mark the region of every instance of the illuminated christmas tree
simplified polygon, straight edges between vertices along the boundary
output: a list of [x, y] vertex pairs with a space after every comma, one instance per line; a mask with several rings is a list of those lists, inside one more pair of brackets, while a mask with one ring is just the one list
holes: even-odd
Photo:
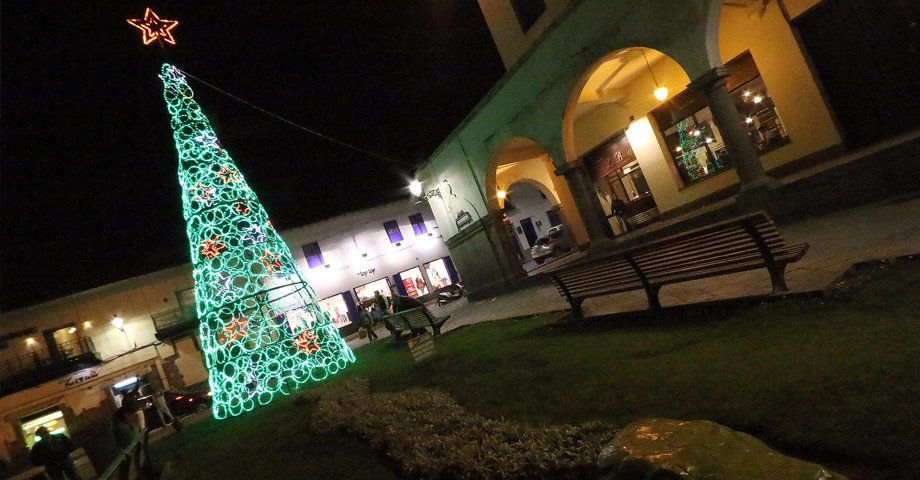
[[288, 395], [298, 386], [311, 381], [320, 381], [344, 368], [354, 360], [354, 356], [330, 320], [316, 304], [316, 294], [301, 277], [288, 248], [273, 227], [266, 212], [228, 154], [221, 146], [209, 122], [197, 103], [183, 73], [169, 64], [164, 64], [160, 77], [164, 83], [164, 92], [179, 158], [179, 176], [195, 283], [196, 308], [200, 323], [201, 343], [209, 373], [214, 416], [219, 419], [237, 415], [270, 402], [277, 395]]

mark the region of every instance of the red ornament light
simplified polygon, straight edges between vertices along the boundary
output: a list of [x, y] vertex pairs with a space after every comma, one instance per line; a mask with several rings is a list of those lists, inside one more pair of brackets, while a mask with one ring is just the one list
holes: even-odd
[[222, 251], [226, 249], [226, 244], [219, 241], [220, 236], [214, 236], [213, 239], [203, 241], [200, 251], [201, 255], [205, 256], [206, 258], [211, 259], [219, 255]]
[[224, 184], [228, 184], [229, 183], [238, 181], [238, 174], [236, 171], [232, 170], [225, 166], [223, 166], [221, 170], [217, 172], [217, 176], [220, 177]]
[[263, 256], [260, 257], [260, 260], [266, 268], [268, 274], [273, 274], [282, 268], [280, 260], [280, 254], [273, 254], [266, 250], [265, 249]]
[[218, 339], [218, 343], [222, 345], [236, 340], [245, 338], [247, 336], [248, 326], [248, 321], [246, 318], [234, 317], [231, 322], [224, 327], [225, 333], [219, 335]]
[[318, 342], [318, 337], [313, 330], [305, 330], [293, 342], [299, 350], [305, 352], [309, 355], [314, 353], [320, 350], [320, 346]]
[[148, 45], [158, 39], [161, 39], [170, 44], [175, 45], [175, 40], [172, 35], [171, 30], [177, 26], [179, 22], [175, 20], [163, 19], [159, 18], [152, 9], [148, 7], [145, 11], [144, 18], [140, 19], [127, 19], [128, 23], [143, 32], [143, 41], [144, 45]]
[[242, 200], [236, 204], [235, 208], [238, 213], [242, 215], [248, 215], [248, 214], [250, 210], [245, 200]]

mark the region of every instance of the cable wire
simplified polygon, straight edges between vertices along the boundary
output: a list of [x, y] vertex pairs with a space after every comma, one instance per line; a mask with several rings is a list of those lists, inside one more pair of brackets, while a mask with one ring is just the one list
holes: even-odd
[[184, 70], [178, 69], [181, 73], [218, 92], [224, 95], [293, 127], [341, 146], [376, 158], [410, 168], [414, 168], [414, 164], [399, 160], [350, 144], [346, 142], [324, 134], [290, 120], [241, 98], [216, 86]]

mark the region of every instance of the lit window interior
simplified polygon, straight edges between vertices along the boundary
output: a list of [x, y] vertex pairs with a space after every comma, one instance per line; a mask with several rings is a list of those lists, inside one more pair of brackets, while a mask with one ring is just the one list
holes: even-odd
[[35, 415], [21, 419], [23, 436], [25, 439], [26, 447], [30, 449], [39, 439], [35, 436], [35, 432], [39, 427], [44, 426], [54, 435], [62, 434], [69, 435], [63, 416], [62, 410], [56, 409], [46, 411]]

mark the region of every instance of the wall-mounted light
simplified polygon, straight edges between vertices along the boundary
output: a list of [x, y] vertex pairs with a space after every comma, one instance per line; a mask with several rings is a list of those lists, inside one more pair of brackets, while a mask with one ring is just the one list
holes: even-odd
[[411, 193], [415, 196], [420, 196], [422, 192], [422, 187], [421, 183], [417, 180], [412, 180], [409, 185], [410, 194]]
[[36, 340], [32, 337], [27, 337], [25, 340], [26, 345], [32, 347], [30, 346], [34, 346], [36, 344]]
[[413, 179], [410, 183], [408, 188], [412, 194], [420, 199], [425, 200], [429, 199], [436, 196], [442, 199], [441, 195], [440, 190], [436, 188], [423, 193], [423, 188], [421, 183], [417, 180]]
[[747, 117], [746, 119], [745, 117], [745, 123], [748, 124], [752, 124], [754, 121], [755, 120], [751, 117]]
[[83, 328], [84, 330], [93, 328], [92, 327], [92, 323], [90, 321], [87, 321], [83, 322]]
[[507, 192], [503, 189], [499, 189], [496, 193], [496, 197], [501, 200], [503, 200], [506, 198], [507, 194]]
[[659, 84], [652, 69], [645, 53], [644, 49], [640, 50], [640, 51], [645, 61], [648, 70], [655, 84], [655, 88], [652, 92], [656, 99], [662, 102], [668, 98], [668, 90], [666, 86]]
[[126, 340], [129, 344], [133, 343], [134, 348], [138, 348], [136, 342], [132, 341], [128, 335], [124, 327], [124, 319], [116, 314], [110, 323], [124, 334]]

